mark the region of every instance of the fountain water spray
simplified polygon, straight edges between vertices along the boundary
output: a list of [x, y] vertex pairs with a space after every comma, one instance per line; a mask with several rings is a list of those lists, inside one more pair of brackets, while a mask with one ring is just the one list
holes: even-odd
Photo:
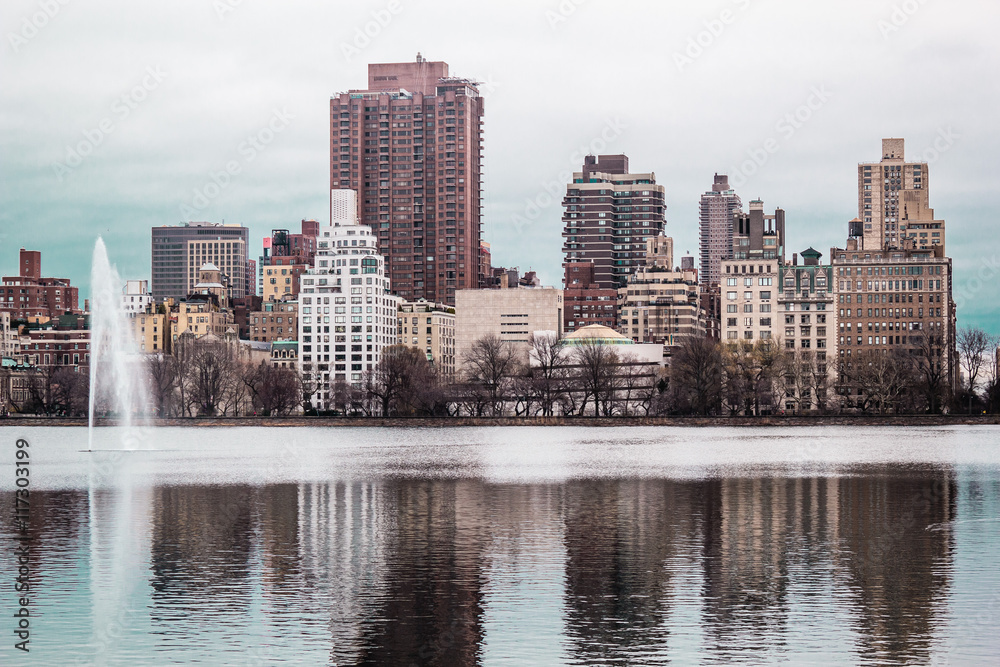
[[115, 268], [110, 265], [103, 238], [98, 238], [93, 253], [91, 280], [91, 319], [89, 417], [88, 449], [92, 451], [95, 415], [98, 408], [102, 407], [117, 415], [120, 425], [124, 427], [123, 440], [127, 448], [133, 448], [134, 437], [130, 433], [134, 415], [144, 413], [148, 407], [144, 365], [135, 344], [127, 317], [121, 305], [122, 282]]

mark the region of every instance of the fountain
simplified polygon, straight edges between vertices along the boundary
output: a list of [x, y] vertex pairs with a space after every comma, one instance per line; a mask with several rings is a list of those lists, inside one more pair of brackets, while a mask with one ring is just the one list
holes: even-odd
[[110, 264], [103, 239], [98, 237], [93, 253], [91, 279], [91, 311], [90, 376], [88, 450], [93, 450], [93, 438], [95, 418], [98, 409], [102, 408], [116, 415], [123, 430], [123, 443], [126, 449], [132, 449], [135, 437], [131, 431], [134, 416], [143, 414], [147, 408], [145, 374], [129, 323], [120, 300], [122, 282], [116, 269]]

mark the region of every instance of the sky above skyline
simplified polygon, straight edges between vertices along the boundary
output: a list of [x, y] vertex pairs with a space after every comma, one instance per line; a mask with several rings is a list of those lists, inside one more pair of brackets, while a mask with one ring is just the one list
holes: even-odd
[[[675, 239], [676, 255], [697, 254], [699, 196], [711, 187], [714, 172], [727, 173], [745, 204], [755, 198], [786, 211], [787, 253], [844, 245], [848, 221], [857, 216], [857, 163], [879, 160], [882, 137], [905, 137], [907, 159], [929, 161], [931, 205], [947, 225], [947, 254], [955, 260], [954, 293], [961, 325], [976, 324], [1000, 335], [996, 282], [1000, 277], [1000, 242], [991, 228], [989, 155], [1000, 153], [1000, 130], [992, 120], [1000, 98], [995, 79], [1000, 50], [992, 31], [1000, 16], [998, 3], [924, 1], [809, 3], [772, 0], [722, 0], [710, 2], [547, 0], [477, 3], [394, 0], [350, 3], [247, 0], [178, 0], [167, 2], [10, 0], [0, 5], [2, 47], [0, 275], [17, 274], [17, 248], [42, 249], [42, 274], [69, 277], [88, 296], [90, 255], [99, 234], [124, 280], [150, 278], [150, 227], [190, 220], [238, 222], [250, 227], [252, 259], [272, 227], [296, 230], [303, 217], [328, 222], [329, 97], [336, 92], [366, 87], [368, 62], [410, 62], [417, 55], [450, 63], [451, 74], [479, 79], [485, 96], [484, 238], [492, 245], [494, 264], [538, 271], [545, 285], [561, 284], [561, 200], [568, 179], [587, 153], [626, 153], [633, 172], [653, 171], [666, 190], [667, 234]], [[232, 160], [240, 167], [235, 176], [218, 176]]]

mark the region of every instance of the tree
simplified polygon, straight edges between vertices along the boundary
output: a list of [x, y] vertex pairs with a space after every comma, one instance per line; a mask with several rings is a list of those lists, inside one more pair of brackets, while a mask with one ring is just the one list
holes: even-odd
[[301, 382], [296, 371], [288, 368], [278, 368], [265, 361], [261, 361], [257, 366], [248, 365], [248, 371], [245, 375], [245, 384], [249, 392], [251, 403], [256, 413], [265, 416], [288, 416], [300, 403]]
[[526, 370], [528, 381], [528, 389], [537, 400], [542, 416], [553, 416], [555, 406], [559, 400], [566, 378], [566, 362], [569, 356], [565, 347], [559, 344], [558, 338], [553, 332], [541, 332], [529, 334], [529, 353], [530, 363]]
[[464, 359], [466, 377], [473, 390], [482, 393], [483, 402], [492, 417], [503, 415], [506, 403], [510, 396], [514, 376], [518, 373], [520, 364], [516, 350], [511, 344], [501, 340], [498, 335], [490, 334], [476, 341], [466, 353]]
[[759, 339], [755, 341], [741, 341], [726, 345], [722, 354], [723, 380], [723, 398], [731, 414], [758, 415], [775, 408], [784, 390], [780, 383], [784, 380], [788, 362], [788, 355], [774, 339]]
[[890, 352], [875, 350], [857, 356], [850, 382], [858, 389], [858, 406], [864, 413], [873, 410], [880, 414], [900, 411], [902, 406], [902, 398], [908, 389], [914, 387], [915, 379], [912, 361], [906, 353], [898, 349], [894, 349]]
[[961, 366], [966, 371], [968, 398], [968, 410], [971, 415], [973, 401], [976, 396], [976, 388], [984, 364], [986, 352], [996, 350], [997, 342], [982, 329], [978, 327], [965, 327], [958, 332], [957, 343]]
[[427, 401], [424, 395], [436, 385], [433, 372], [425, 354], [416, 348], [403, 345], [394, 345], [384, 349], [378, 363], [363, 375], [362, 388], [382, 416], [403, 415], [411, 415], [421, 411], [433, 410], [433, 401]]
[[232, 348], [227, 342], [221, 340], [197, 341], [191, 360], [190, 369], [190, 389], [193, 403], [197, 408], [199, 415], [212, 416], [217, 414], [231, 387], [236, 369], [235, 358]]
[[616, 383], [617, 367], [621, 360], [613, 347], [591, 339], [581, 339], [574, 351], [574, 363], [579, 385], [584, 393], [581, 410], [581, 415], [585, 412], [588, 398], [592, 398], [594, 405], [594, 416], [602, 415], [609, 416], [613, 411]]
[[715, 414], [720, 409], [722, 394], [722, 356], [719, 343], [712, 339], [688, 335], [681, 343], [671, 357], [667, 386], [668, 404], [673, 410], [684, 413], [692, 412], [703, 415]]
[[146, 369], [153, 402], [159, 417], [167, 417], [171, 415], [175, 403], [178, 380], [178, 365], [176, 360], [172, 355], [156, 354], [146, 358]]
[[927, 412], [934, 413], [940, 412], [948, 387], [948, 370], [942, 360], [943, 350], [942, 337], [924, 334], [918, 337], [913, 360], [917, 387], [923, 395]]

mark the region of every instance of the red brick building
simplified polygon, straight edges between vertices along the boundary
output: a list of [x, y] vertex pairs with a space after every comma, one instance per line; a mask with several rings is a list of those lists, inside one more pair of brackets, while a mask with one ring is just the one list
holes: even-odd
[[564, 325], [564, 332], [568, 334], [580, 328], [593, 324], [599, 324], [615, 330], [618, 322], [617, 309], [618, 290], [612, 288], [602, 288], [595, 282], [594, 271], [594, 264], [590, 262], [566, 262], [565, 269], [564, 309], [563, 313]]
[[448, 63], [427, 61], [418, 54], [416, 62], [369, 64], [367, 89], [346, 91], [330, 98], [331, 151], [330, 156], [330, 189], [352, 189], [358, 193], [359, 220], [376, 232], [393, 292], [410, 302], [422, 299], [455, 305], [455, 290], [480, 287], [481, 239], [481, 182], [483, 101], [475, 80], [449, 76]]
[[70, 280], [63, 278], [41, 278], [41, 260], [39, 251], [29, 251], [20, 249], [19, 276], [4, 276], [0, 285], [0, 309], [11, 313], [12, 319], [23, 319], [35, 322], [45, 322], [67, 312], [78, 313], [78, 288], [70, 286]]

